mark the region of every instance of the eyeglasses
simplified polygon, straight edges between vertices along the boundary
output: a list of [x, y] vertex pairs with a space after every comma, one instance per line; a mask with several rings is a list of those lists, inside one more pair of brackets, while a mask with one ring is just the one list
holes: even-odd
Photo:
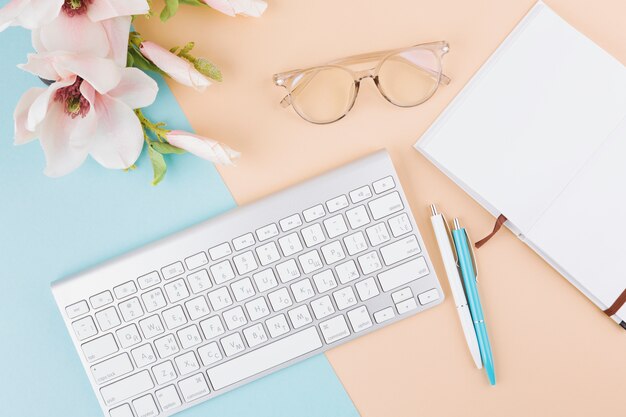
[[334, 61], [324, 65], [280, 73], [273, 76], [274, 84], [286, 88], [288, 93], [280, 103], [283, 107], [292, 106], [301, 117], [310, 122], [317, 124], [331, 123], [344, 117], [354, 105], [361, 81], [366, 78], [372, 78], [379, 91], [388, 102], [400, 107], [413, 107], [423, 103], [433, 96], [440, 84], [449, 84], [450, 78], [441, 73], [442, 58], [449, 50], [449, 44], [443, 41], [417, 45], [407, 48], [377, 52], [354, 56]]

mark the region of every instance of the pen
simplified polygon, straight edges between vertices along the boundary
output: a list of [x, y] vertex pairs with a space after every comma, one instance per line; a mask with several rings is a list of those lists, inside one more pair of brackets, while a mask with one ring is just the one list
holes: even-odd
[[453, 237], [462, 274], [466, 293], [478, 340], [482, 361], [488, 376], [491, 385], [495, 385], [495, 374], [491, 349], [488, 337], [481, 304], [478, 293], [476, 280], [477, 276], [475, 259], [470, 251], [470, 245], [466, 230], [460, 226], [459, 220], [455, 218], [454, 223]]
[[482, 362], [475, 329], [467, 302], [463, 285], [459, 272], [449, 228], [443, 215], [437, 212], [436, 206], [434, 204], [430, 206], [432, 215], [431, 220], [440, 252], [444, 265], [459, 318], [468, 348], [477, 368], [482, 369]]

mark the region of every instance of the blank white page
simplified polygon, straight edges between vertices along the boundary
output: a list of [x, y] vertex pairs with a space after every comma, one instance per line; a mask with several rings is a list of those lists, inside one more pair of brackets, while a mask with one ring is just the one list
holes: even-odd
[[538, 3], [523, 20], [415, 146], [478, 199], [499, 213], [504, 214], [515, 227], [523, 233], [530, 229], [574, 176], [605, 140], [626, 113], [626, 70], [624, 66], [572, 27], [542, 3]]

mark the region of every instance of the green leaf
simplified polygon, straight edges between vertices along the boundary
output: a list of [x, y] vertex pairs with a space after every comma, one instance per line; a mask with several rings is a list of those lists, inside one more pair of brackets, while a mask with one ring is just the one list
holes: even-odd
[[137, 49], [133, 47], [129, 47], [128, 51], [130, 56], [132, 56], [133, 61], [132, 66], [145, 71], [152, 71], [157, 73], [161, 75], [167, 75], [153, 63], [144, 57]]
[[165, 0], [165, 6], [160, 15], [160, 17], [161, 21], [165, 22], [176, 14], [177, 11], [179, 6], [179, 0]]
[[179, 0], [179, 3], [182, 4], [190, 5], [195, 6], [206, 6], [208, 5], [199, 0]]
[[152, 185], [157, 185], [164, 177], [166, 173], [167, 169], [166, 163], [164, 158], [162, 154], [157, 151], [153, 148], [152, 142], [148, 147], [148, 151], [150, 159], [152, 164], [153, 172], [153, 178]]
[[153, 142], [152, 145], [153, 149], [162, 154], [181, 154], [186, 153], [186, 151], [180, 148], [174, 146], [168, 143], [160, 142]]
[[130, 52], [130, 50], [127, 55], [127, 62], [126, 66], [128, 67], [132, 67], [134, 63], [134, 59]]
[[213, 64], [205, 58], [197, 58], [193, 63], [195, 68], [201, 73], [206, 76], [214, 80], [222, 82], [222, 75], [219, 69]]

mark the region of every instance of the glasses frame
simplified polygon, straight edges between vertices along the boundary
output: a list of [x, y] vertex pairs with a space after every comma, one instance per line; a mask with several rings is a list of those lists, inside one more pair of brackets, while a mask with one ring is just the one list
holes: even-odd
[[[345, 117], [350, 111], [354, 105], [359, 91], [361, 80], [371, 78], [374, 82], [378, 90], [387, 101], [396, 106], [405, 108], [419, 106], [431, 98], [436, 92], [441, 84], [447, 85], [452, 80], [442, 72], [442, 57], [449, 52], [449, 45], [445, 40], [414, 45], [409, 47], [362, 54], [351, 56], [333, 61], [322, 65], [301, 69], [297, 69], [279, 73], [273, 75], [274, 84], [287, 89], [287, 95], [280, 101], [280, 105], [285, 108], [292, 106], [298, 115], [309, 122], [316, 124], [327, 124], [335, 122]], [[436, 72], [429, 68], [419, 67], [435, 76], [437, 81], [431, 93], [416, 104], [404, 105], [394, 102], [384, 91], [379, 82], [379, 71], [387, 59], [402, 52], [414, 50], [421, 49], [431, 51], [438, 60], [439, 68]], [[346, 71], [352, 78], [354, 83], [351, 101], [344, 113], [335, 119], [327, 121], [312, 120], [299, 110], [295, 100], [300, 92], [307, 86], [308, 82], [297, 82], [299, 77], [307, 73], [333, 68]], [[379, 61], [373, 68], [357, 71], [347, 67], [356, 64], [366, 63], [371, 61]]]

